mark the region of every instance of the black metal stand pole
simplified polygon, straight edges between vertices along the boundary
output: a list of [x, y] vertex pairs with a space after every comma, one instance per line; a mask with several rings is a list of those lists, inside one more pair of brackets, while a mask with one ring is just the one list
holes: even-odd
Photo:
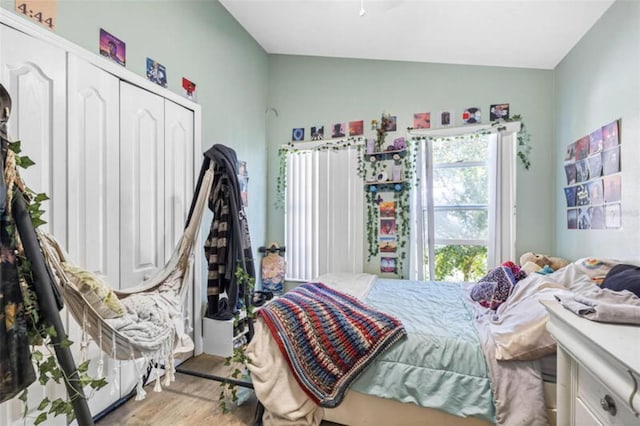
[[34, 227], [26, 207], [22, 192], [18, 189], [14, 195], [13, 208], [13, 216], [24, 248], [25, 254], [31, 265], [31, 271], [33, 276], [34, 290], [38, 299], [41, 314], [47, 324], [53, 326], [57, 335], [52, 337], [56, 354], [59, 364], [68, 380], [64, 381], [73, 407], [76, 418], [80, 426], [94, 426], [93, 421], [70, 348], [60, 344], [67, 335], [58, 312], [57, 306], [52, 287], [54, 285], [52, 275], [45, 262]]

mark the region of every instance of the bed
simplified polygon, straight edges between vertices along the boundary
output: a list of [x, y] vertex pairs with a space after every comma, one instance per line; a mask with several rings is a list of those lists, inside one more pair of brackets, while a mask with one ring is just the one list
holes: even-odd
[[255, 335], [247, 350], [251, 363], [249, 367], [257, 397], [265, 407], [264, 425], [318, 425], [322, 419], [345, 425], [544, 425], [555, 425], [555, 387], [553, 373], [555, 362], [555, 343], [546, 329], [547, 313], [540, 301], [553, 299], [558, 292], [579, 292], [592, 288], [596, 279], [604, 275], [616, 262], [581, 259], [550, 275], [532, 274], [515, 285], [507, 300], [494, 311], [481, 306], [469, 297], [475, 283], [425, 282], [381, 279], [369, 274], [325, 274], [316, 280], [329, 287], [363, 301], [367, 305], [399, 318], [408, 335], [374, 358], [350, 385], [339, 405], [334, 408], [323, 408], [304, 391], [283, 355], [282, 342], [275, 338], [260, 315], [255, 325]]

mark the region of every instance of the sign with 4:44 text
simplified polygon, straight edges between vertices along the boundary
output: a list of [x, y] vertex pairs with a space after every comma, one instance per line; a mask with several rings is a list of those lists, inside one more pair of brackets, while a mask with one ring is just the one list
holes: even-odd
[[20, 13], [46, 27], [54, 30], [56, 21], [57, 0], [36, 0], [32, 1], [24, 0], [16, 0], [15, 7], [16, 12]]

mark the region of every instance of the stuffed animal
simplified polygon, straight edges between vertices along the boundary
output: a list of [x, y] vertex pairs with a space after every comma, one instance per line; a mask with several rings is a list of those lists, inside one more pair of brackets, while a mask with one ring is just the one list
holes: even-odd
[[[523, 267], [529, 263], [535, 264], [539, 267], [538, 270], [543, 268], [547, 266], [556, 271], [561, 268], [568, 265], [570, 262], [566, 259], [558, 257], [555, 257], [538, 254], [531, 252], [527, 252], [520, 257], [520, 263]], [[529, 268], [522, 268], [528, 271]]]

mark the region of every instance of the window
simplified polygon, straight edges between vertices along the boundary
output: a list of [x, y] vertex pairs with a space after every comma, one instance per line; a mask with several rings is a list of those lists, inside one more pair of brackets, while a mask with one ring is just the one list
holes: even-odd
[[455, 135], [438, 135], [436, 130], [419, 138], [419, 171], [421, 179], [416, 191], [412, 219], [415, 225], [411, 243], [411, 277], [422, 279], [461, 281], [474, 281], [484, 275], [488, 269], [507, 260], [512, 260], [515, 253], [515, 148], [516, 134], [512, 126], [519, 123], [509, 123], [512, 128], [507, 131], [497, 132], [487, 128], [481, 132]]
[[285, 210], [285, 231], [287, 270], [287, 279], [294, 281], [309, 281], [326, 272], [362, 272], [364, 252], [364, 190], [362, 180], [358, 175], [358, 149], [352, 146], [343, 148], [322, 150], [314, 149], [318, 144], [296, 144], [297, 152], [288, 152], [287, 157], [287, 176]]

